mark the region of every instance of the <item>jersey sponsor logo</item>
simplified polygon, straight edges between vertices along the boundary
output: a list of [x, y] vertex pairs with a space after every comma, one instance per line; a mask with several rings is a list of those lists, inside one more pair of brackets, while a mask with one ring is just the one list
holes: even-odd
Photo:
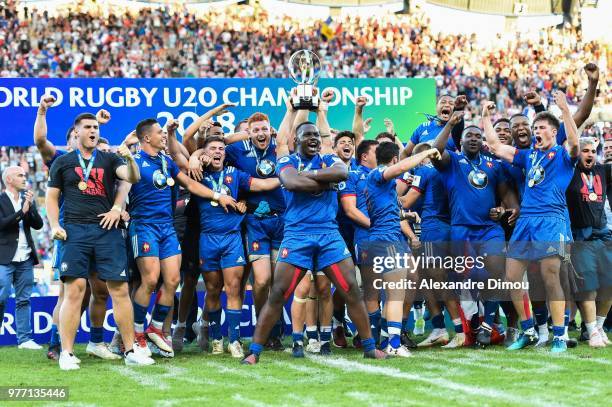
[[144, 253], [148, 253], [150, 250], [150, 246], [148, 242], [145, 242], [144, 244], [143, 242], [142, 249]]
[[288, 256], [289, 252], [287, 248], [283, 248], [281, 252], [281, 256], [282, 258], [286, 258]]
[[528, 176], [529, 182], [530, 180], [529, 186], [532, 186], [530, 181], [533, 181], [533, 185], [537, 185], [543, 182], [545, 178], [545, 169], [540, 165], [537, 166], [532, 168], [529, 172]]
[[488, 184], [488, 178], [487, 174], [483, 171], [479, 171], [477, 172], [473, 170], [469, 172], [468, 178], [469, 182], [474, 188], [479, 189], [485, 189]]
[[165, 189], [168, 185], [167, 182], [167, 178], [163, 173], [162, 171], [158, 169], [154, 172], [152, 176], [152, 180], [153, 184], [156, 189], [161, 190]]

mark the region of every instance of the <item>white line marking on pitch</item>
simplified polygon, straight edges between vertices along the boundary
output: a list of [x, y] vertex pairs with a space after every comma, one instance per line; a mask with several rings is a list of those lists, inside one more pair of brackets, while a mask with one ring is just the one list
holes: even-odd
[[444, 378], [426, 377], [420, 375], [404, 372], [397, 368], [378, 366], [360, 363], [342, 358], [323, 358], [319, 356], [314, 356], [310, 358], [314, 362], [330, 366], [335, 367], [348, 372], [360, 371], [366, 373], [378, 375], [382, 375], [399, 379], [404, 379], [419, 382], [425, 382], [434, 385], [453, 390], [460, 391], [473, 396], [479, 396], [491, 399], [499, 399], [513, 402], [540, 406], [545, 407], [550, 405], [550, 403], [530, 397], [521, 397], [514, 394], [483, 387], [476, 387], [455, 382]]
[[247, 398], [240, 394], [236, 394], [232, 396], [232, 399], [250, 406], [255, 407], [268, 407], [271, 405], [270, 404], [251, 399]]
[[166, 390], [170, 387], [160, 379], [160, 375], [152, 375], [148, 373], [139, 372], [131, 368], [124, 366], [110, 366], [110, 369], [122, 375], [123, 376], [131, 379], [143, 386], [154, 387], [160, 390]]
[[205, 397], [195, 397], [193, 398], [176, 399], [170, 400], [160, 400], [155, 403], [155, 407], [170, 407], [188, 402], [204, 402], [209, 400]]

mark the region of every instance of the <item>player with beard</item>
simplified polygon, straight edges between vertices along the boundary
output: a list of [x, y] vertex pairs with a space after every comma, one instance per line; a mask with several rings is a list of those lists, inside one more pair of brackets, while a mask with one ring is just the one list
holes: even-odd
[[221, 194], [228, 195], [237, 200], [239, 192], [261, 192], [275, 190], [280, 184], [278, 178], [255, 178], [231, 166], [224, 166], [225, 154], [225, 143], [220, 137], [208, 137], [204, 142], [204, 149], [207, 156], [212, 158], [201, 182], [215, 192], [214, 200], [205, 199], [200, 197], [196, 198], [200, 211], [200, 266], [204, 276], [207, 290], [206, 307], [210, 321], [209, 331], [212, 342], [212, 354], [223, 354], [223, 340], [221, 334], [221, 309], [220, 296], [222, 289], [226, 290], [227, 300], [226, 317], [228, 322], [229, 344], [228, 349], [233, 357], [242, 358], [244, 354], [240, 340], [240, 323], [242, 312], [242, 283], [245, 261], [243, 244], [241, 234], [241, 225], [245, 208], [240, 209], [241, 213], [227, 212], [216, 202]]
[[[410, 156], [414, 148], [417, 144], [427, 142], [432, 143], [436, 138], [450, 119], [454, 111], [463, 111], [467, 103], [467, 99], [465, 95], [461, 95], [454, 98], [448, 94], [439, 97], [436, 107], [436, 116], [434, 117], [427, 115], [428, 120], [417, 127], [413, 133], [406, 147], [402, 152], [400, 158], [404, 158]], [[464, 126], [463, 116], [460, 122], [452, 129], [452, 138], [448, 140], [446, 148], [450, 151], [456, 151], [461, 139], [461, 136]]]
[[[103, 325], [106, 314], [106, 305], [109, 293], [104, 282], [91, 276], [85, 292], [83, 303], [81, 307], [81, 313], [89, 304], [90, 310], [90, 340], [86, 349], [87, 353], [107, 360], [120, 359], [111, 352], [103, 341]], [[34, 126], [34, 141], [46, 166], [50, 168], [57, 158], [77, 148], [78, 138], [73, 125], [66, 134], [67, 150], [59, 150], [48, 140], [47, 135], [46, 113], [55, 102], [55, 97], [47, 95], [43, 97], [39, 106], [36, 120]], [[60, 340], [58, 327], [59, 321], [59, 313], [64, 296], [63, 285], [60, 285], [58, 300], [53, 311], [53, 322], [51, 330], [51, 337], [47, 354], [47, 359], [59, 360], [60, 350]], [[59, 276], [63, 245], [63, 240], [54, 240], [52, 268]], [[100, 223], [103, 228], [116, 227], [119, 220], [114, 210], [104, 215]], [[101, 109], [96, 115], [98, 122], [105, 125], [110, 119], [110, 114], [105, 110]], [[127, 194], [127, 188], [122, 188], [116, 195], [114, 204], [120, 206]], [[63, 224], [63, 199], [60, 203], [60, 224]]]
[[[141, 283], [134, 293], [133, 299], [136, 340], [142, 349], [147, 349], [146, 336], [163, 352], [173, 353], [172, 346], [163, 334], [162, 326], [174, 302], [174, 295], [180, 279], [179, 274], [181, 258], [181, 249], [173, 223], [173, 196], [172, 187], [177, 183], [194, 195], [207, 199], [214, 199], [215, 193], [182, 173], [172, 159], [163, 153], [167, 146], [168, 136], [155, 119], [145, 119], [136, 125], [136, 135], [139, 139], [141, 150], [134, 158], [140, 170], [141, 177], [139, 182], [133, 185], [129, 194], [130, 236], [134, 256], [141, 278]], [[151, 295], [156, 288], [161, 276], [163, 283], [159, 290], [161, 294], [154, 307], [151, 323], [145, 332], [144, 326]], [[217, 202], [225, 209], [237, 207], [235, 200], [227, 196], [218, 196]], [[176, 121], [169, 121], [167, 128], [168, 132], [173, 133], [178, 125]]]
[[580, 138], [580, 158], [566, 193], [573, 234], [575, 241], [572, 248], [572, 263], [584, 282], [581, 291], [577, 296], [589, 339], [589, 346], [599, 348], [611, 344], [603, 328], [603, 324], [612, 304], [612, 253], [609, 246], [612, 241], [612, 232], [607, 227], [607, 221], [604, 209], [606, 199], [612, 183], [612, 164], [598, 164], [594, 139], [588, 137]]
[[[280, 186], [274, 190], [249, 193], [247, 197], [246, 233], [247, 253], [253, 274], [253, 298], [257, 316], [266, 302], [270, 289], [275, 260], [283, 236], [283, 217], [285, 210], [285, 204], [283, 195]], [[271, 137], [271, 126], [268, 116], [262, 113], [254, 113], [247, 121], [250, 139], [226, 145], [225, 154], [227, 164], [233, 166], [255, 178], [266, 179], [274, 177], [276, 168], [276, 140]], [[267, 347], [274, 350], [282, 350], [282, 323], [280, 319], [275, 325], [268, 342]]]
[[[127, 160], [127, 166], [117, 155], [96, 151], [99, 135], [99, 125], [95, 116], [90, 114], [80, 114], [73, 125], [80, 138], [77, 149], [58, 158], [51, 167], [47, 197], [47, 212], [54, 239], [66, 240], [60, 269], [65, 291], [65, 297], [60, 310], [60, 331], [62, 350], [59, 360], [60, 370], [80, 369], [79, 361], [73, 354], [74, 341], [80, 320], [78, 311], [85, 292], [86, 281], [91, 271], [91, 263], [95, 258], [97, 275], [105, 281], [113, 301], [115, 319], [121, 333], [125, 348], [125, 363], [129, 365], [148, 365], [155, 362], [144, 354], [134, 342], [132, 314], [133, 310], [129, 299], [126, 250], [124, 238], [119, 230], [113, 227], [107, 230], [99, 224], [99, 218], [110, 212], [121, 215], [121, 207], [110, 209], [114, 198], [115, 181], [119, 178], [135, 184], [140, 178], [138, 167], [126, 146], [122, 144], [117, 153]], [[64, 226], [59, 225], [59, 195], [64, 194]]]
[[[508, 259], [506, 266], [506, 277], [508, 281], [515, 282], [521, 281], [529, 261], [539, 260], [553, 323], [553, 337], [552, 352], [566, 352], [564, 321], [565, 300], [560, 278], [561, 259], [568, 239], [565, 215], [567, 205], [565, 197], [565, 192], [573, 174], [574, 161], [578, 155], [578, 142], [577, 129], [570, 112], [563, 92], [558, 91], [554, 93], [555, 101], [563, 113], [563, 118], [568, 136], [568, 147], [564, 148], [556, 144], [556, 138], [560, 122], [550, 113], [539, 113], [534, 120], [533, 126], [536, 142], [536, 147], [528, 150], [521, 150], [500, 143], [490, 123], [489, 102], [483, 112], [483, 122], [490, 148], [495, 155], [526, 170], [528, 180], [521, 206], [521, 216], [518, 220], [509, 246]], [[510, 346], [510, 350], [523, 348], [536, 342], [537, 338], [532, 319], [528, 317], [523, 305], [523, 290], [510, 290], [511, 297], [521, 320], [522, 333], [517, 342]]]
[[[354, 264], [350, 257], [350, 253], [340, 235], [335, 220], [338, 202], [336, 193], [329, 184], [345, 181], [348, 175], [347, 168], [340, 159], [331, 155], [320, 156], [321, 136], [317, 127], [312, 122], [303, 122], [296, 129], [297, 153], [279, 158], [277, 172], [284, 188], [287, 209], [285, 217], [285, 231], [274, 276], [272, 290], [258, 320], [249, 354], [243, 359], [242, 364], [256, 364], [263, 349], [263, 344], [273, 325], [281, 315], [284, 302], [291, 296], [297, 284], [303, 277], [307, 270], [322, 270], [325, 274], [345, 297], [349, 313], [363, 339], [364, 356], [371, 358], [383, 358], [384, 354], [376, 350], [374, 340], [371, 335], [365, 309], [354, 274]], [[287, 152], [288, 133], [280, 130], [277, 151]]]
[[[474, 125], [464, 129], [461, 141], [461, 153], [450, 152], [445, 149], [451, 126], [459, 123], [462, 112], [455, 112], [433, 145], [442, 153], [442, 159], [433, 161], [434, 165], [442, 174], [449, 197], [451, 216], [451, 239], [455, 256], [465, 256], [467, 251], [469, 256], [483, 256], [486, 270], [485, 277], [496, 279], [503, 277], [504, 269], [505, 236], [499, 222], [505, 208], [514, 212], [509, 219], [512, 224], [518, 216], [518, 205], [516, 196], [508, 185], [499, 161], [481, 153], [483, 142], [482, 130]], [[484, 319], [480, 326], [476, 339], [482, 347], [491, 344], [493, 324], [498, 307], [498, 297], [494, 291], [485, 289], [480, 292], [481, 299], [484, 303]], [[497, 206], [499, 201], [504, 202], [504, 207]]]

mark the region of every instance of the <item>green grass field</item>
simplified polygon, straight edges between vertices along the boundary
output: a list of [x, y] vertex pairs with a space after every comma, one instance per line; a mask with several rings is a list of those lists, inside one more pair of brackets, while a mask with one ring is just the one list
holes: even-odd
[[86, 356], [83, 345], [77, 348], [77, 355], [83, 360], [80, 371], [63, 372], [41, 352], [18, 350], [14, 347], [0, 347], [0, 386], [68, 386], [69, 402], [29, 402], [9, 403], [0, 400], [0, 405], [92, 406], [97, 405], [156, 406], [190, 406], [199, 403], [227, 406], [309, 406], [332, 405], [361, 406], [462, 405], [587, 406], [610, 405], [612, 398], [612, 347], [595, 351], [582, 344], [562, 355], [551, 355], [548, 351], [532, 349], [510, 353], [500, 346], [482, 350], [465, 349], [456, 351], [433, 349], [415, 351], [412, 358], [381, 361], [364, 360], [355, 349], [335, 350], [332, 358], [313, 356], [297, 361], [287, 352], [265, 352], [257, 366], [242, 366], [228, 355], [216, 356], [199, 352], [197, 347], [190, 345], [174, 359], [156, 359], [157, 365], [143, 368], [128, 368], [120, 361], [108, 362]]

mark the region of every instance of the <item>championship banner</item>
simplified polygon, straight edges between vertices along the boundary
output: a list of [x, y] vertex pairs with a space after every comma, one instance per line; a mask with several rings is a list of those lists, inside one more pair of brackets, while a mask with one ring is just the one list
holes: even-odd
[[[49, 342], [52, 324], [52, 314], [57, 300], [57, 296], [33, 297], [31, 299], [31, 316], [32, 338], [36, 343], [44, 344]], [[4, 321], [0, 330], [0, 346], [17, 344], [15, 317], [15, 299], [10, 297], [7, 301], [4, 316]], [[252, 299], [251, 291], [247, 290], [242, 308], [242, 315], [240, 327], [242, 338], [252, 337], [256, 322], [256, 314]], [[114, 333], [116, 326], [113, 316], [111, 299], [109, 298], [107, 305], [107, 310], [104, 323], [104, 342], [110, 342]], [[87, 343], [89, 339], [90, 326], [89, 321], [89, 309], [82, 314], [76, 338], [76, 343]], [[292, 298], [285, 305], [283, 316], [285, 327], [285, 335], [291, 335], [291, 329], [290, 310]], [[227, 337], [227, 325], [225, 321], [225, 312], [221, 311], [222, 334]], [[226, 305], [226, 295], [222, 291], [221, 296], [222, 311]], [[203, 305], [204, 297], [204, 292], [198, 292], [198, 303]], [[149, 322], [155, 296], [152, 297], [147, 318]], [[198, 317], [202, 311], [200, 306]]]
[[[25, 78], [4, 78], [0, 84], [0, 120], [4, 126], [0, 136], [0, 145], [11, 146], [33, 146], [33, 127], [40, 101], [46, 93], [54, 96], [56, 101], [47, 114], [48, 139], [57, 145], [66, 145], [65, 134], [78, 114], [86, 112], [96, 113], [100, 109], [107, 109], [111, 115], [111, 122], [101, 127], [101, 135], [114, 144], [119, 144], [128, 133], [132, 131], [140, 120], [149, 117], [157, 118], [163, 127], [170, 118], [179, 121], [178, 135], [182, 136], [184, 130], [198, 117], [215, 106], [225, 103], [236, 104], [229, 112], [214, 118], [223, 125], [226, 132], [231, 133], [239, 122], [258, 110], [270, 116], [272, 126], [278, 127], [286, 110], [285, 103], [294, 84], [290, 79], [244, 79], [240, 78], [220, 79], [93, 79]], [[372, 138], [378, 133], [384, 131], [383, 118], [393, 119], [396, 132], [403, 141], [408, 141], [413, 130], [426, 119], [422, 113], [435, 114], [435, 79], [386, 79], [365, 79], [320, 79], [319, 86], [321, 93], [328, 88], [332, 89], [335, 95], [330, 105], [329, 121], [332, 128], [340, 130], [351, 130], [356, 98], [365, 95], [369, 101], [364, 110], [364, 120], [369, 117], [376, 118], [367, 137]]]

